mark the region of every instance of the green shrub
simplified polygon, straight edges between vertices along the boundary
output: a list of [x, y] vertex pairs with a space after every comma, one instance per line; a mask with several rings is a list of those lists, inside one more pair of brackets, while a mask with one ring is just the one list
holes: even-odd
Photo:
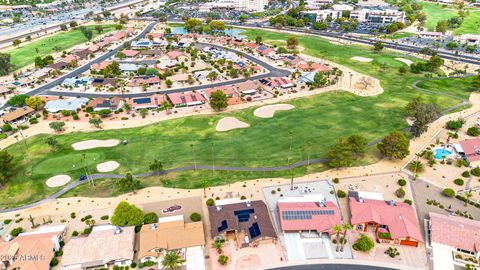
[[462, 186], [464, 184], [464, 180], [459, 178], [457, 179], [455, 179], [454, 182], [456, 185]]
[[19, 235], [19, 234], [23, 232], [23, 228], [21, 227], [17, 227], [13, 229], [12, 230], [10, 233], [11, 235], [15, 237]]
[[91, 227], [89, 227], [85, 228], [82, 232], [82, 235], [89, 235], [91, 233], [92, 229]]
[[341, 181], [340, 180], [339, 178], [335, 178], [331, 181], [333, 181], [333, 183], [337, 184]]
[[473, 127], [468, 128], [467, 133], [468, 135], [473, 136], [480, 136], [480, 129], [475, 126], [471, 126]]
[[218, 263], [222, 265], [226, 265], [228, 262], [229, 257], [224, 255], [220, 255], [218, 258]]
[[61, 257], [63, 255], [63, 251], [61, 250], [59, 250], [55, 252], [55, 257]]
[[399, 198], [404, 198], [406, 194], [405, 189], [404, 191], [403, 187], [401, 187], [395, 191], [396, 196]]
[[340, 198], [345, 198], [346, 197], [346, 193], [342, 190], [337, 190], [337, 196]]
[[72, 212], [70, 215], [71, 218], [74, 219], [76, 218], [76, 216], [75, 212]]
[[150, 224], [157, 223], [158, 221], [158, 215], [154, 212], [149, 212], [144, 215], [144, 224]]
[[471, 174], [478, 177], [479, 175], [480, 177], [480, 168], [477, 167], [477, 168], [472, 169], [470, 172]]
[[443, 191], [443, 194], [448, 197], [452, 197], [455, 196], [455, 191], [453, 189], [449, 188], [445, 188]]
[[3, 224], [7, 225], [11, 223], [12, 220], [10, 219], [5, 219], [3, 222]]
[[58, 260], [55, 256], [54, 259], [53, 257], [50, 263], [50, 266], [53, 267], [57, 265], [58, 265]]
[[197, 222], [201, 220], [201, 215], [199, 213], [195, 212], [190, 215], [190, 220], [194, 222]]
[[412, 200], [408, 199], [406, 199], [405, 198], [404, 203], [411, 205], [412, 205]]
[[210, 198], [206, 201], [206, 205], [209, 206], [213, 206], [215, 204], [214, 199]]
[[92, 215], [88, 215], [82, 218], [81, 219], [82, 223], [83, 222], [92, 218]]
[[354, 243], [352, 247], [356, 250], [358, 251], [367, 252], [373, 248], [375, 244], [374, 245], [374, 241], [364, 234], [362, 234], [360, 238]]
[[3, 132], [9, 132], [13, 130], [12, 126], [9, 124], [7, 123], [3, 125], [1, 129], [2, 129]]
[[136, 262], [132, 262], [130, 265], [131, 268], [136, 268], [137, 264]]
[[403, 186], [405, 186], [407, 183], [408, 182], [404, 179], [399, 179], [398, 181], [398, 185]]
[[469, 177], [470, 177], [470, 173], [468, 171], [464, 171], [461, 175], [466, 178]]
[[102, 215], [100, 219], [103, 220], [108, 220], [109, 219], [109, 215], [103, 215], [103, 217]]

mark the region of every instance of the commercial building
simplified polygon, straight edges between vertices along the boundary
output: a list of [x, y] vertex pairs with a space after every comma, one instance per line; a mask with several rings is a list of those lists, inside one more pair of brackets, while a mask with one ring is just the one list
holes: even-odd
[[370, 23], [385, 24], [389, 24], [395, 22], [405, 22], [405, 16], [404, 12], [395, 9], [381, 8], [361, 8], [363, 9], [354, 10], [350, 12], [350, 18], [356, 20], [361, 23]]

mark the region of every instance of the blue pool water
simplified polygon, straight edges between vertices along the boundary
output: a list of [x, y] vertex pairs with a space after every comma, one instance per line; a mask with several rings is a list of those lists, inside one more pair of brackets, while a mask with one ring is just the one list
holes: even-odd
[[452, 152], [448, 150], [444, 149], [435, 149], [434, 151], [434, 155], [436, 160], [442, 160], [443, 158], [448, 156], [452, 154]]

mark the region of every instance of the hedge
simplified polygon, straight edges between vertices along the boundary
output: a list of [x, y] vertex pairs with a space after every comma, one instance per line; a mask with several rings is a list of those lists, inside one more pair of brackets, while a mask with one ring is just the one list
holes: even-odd
[[454, 182], [455, 184], [460, 186], [464, 185], [464, 180], [459, 178], [457, 179], [455, 179]]
[[443, 191], [443, 194], [448, 197], [452, 197], [455, 196], [455, 191], [453, 189], [449, 188], [445, 188]]

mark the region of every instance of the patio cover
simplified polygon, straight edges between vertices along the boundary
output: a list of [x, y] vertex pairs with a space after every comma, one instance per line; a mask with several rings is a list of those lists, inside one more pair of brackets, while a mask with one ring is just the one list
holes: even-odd
[[454, 270], [454, 264], [451, 251], [437, 247], [432, 247], [433, 255], [433, 269], [436, 270]]

